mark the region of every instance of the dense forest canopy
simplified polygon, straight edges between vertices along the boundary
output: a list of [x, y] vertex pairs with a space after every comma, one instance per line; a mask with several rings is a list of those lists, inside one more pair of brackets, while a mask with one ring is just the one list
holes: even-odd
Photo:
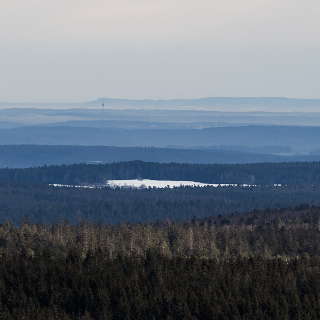
[[320, 252], [320, 207], [303, 205], [292, 208], [256, 210], [246, 213], [220, 215], [199, 219], [195, 218], [184, 222], [175, 222], [169, 219], [160, 222], [150, 223], [124, 223], [116, 225], [83, 221], [76, 225], [64, 221], [52, 224], [34, 224], [27, 220], [18, 226], [6, 221], [0, 227], [0, 246], [4, 252], [9, 249], [16, 251], [36, 250], [61, 250], [60, 253], [70, 250], [80, 250], [84, 256], [103, 250], [104, 254], [111, 258], [115, 258], [119, 255], [145, 257], [150, 250], [167, 257], [200, 257], [221, 260], [233, 257], [253, 257], [258, 256], [266, 258], [306, 256], [317, 256]]
[[67, 223], [47, 225], [24, 223], [19, 228], [9, 223], [0, 225], [0, 316], [4, 319], [67, 320], [144, 319], [165, 320], [182, 319], [198, 320], [209, 319], [233, 320], [252, 319], [282, 319], [286, 320], [305, 319], [311, 320], [320, 318], [319, 292], [320, 288], [319, 225], [320, 208], [301, 206], [295, 209], [259, 211], [235, 216], [217, 217], [185, 223], [172, 223], [111, 226], [85, 223], [75, 226]]

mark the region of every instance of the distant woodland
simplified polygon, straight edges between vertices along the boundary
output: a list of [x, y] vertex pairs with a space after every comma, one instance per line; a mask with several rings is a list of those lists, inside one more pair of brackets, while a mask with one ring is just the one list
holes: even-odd
[[[202, 218], [239, 212], [245, 212], [257, 209], [294, 207], [301, 204], [320, 205], [320, 163], [292, 163], [233, 165], [204, 165], [147, 163], [138, 161], [99, 165], [90, 165], [84, 164], [65, 166], [52, 166], [23, 169], [0, 169], [0, 223], [9, 220], [18, 225], [25, 217], [35, 223], [54, 223], [66, 220], [72, 223], [87, 221], [114, 224], [129, 222], [133, 223], [163, 221], [167, 219], [174, 221], [186, 221], [194, 218]], [[107, 179], [135, 179], [144, 178], [164, 180], [189, 180], [210, 183], [223, 183], [256, 184], [250, 187], [213, 187], [195, 188], [187, 187], [171, 189], [152, 189], [110, 188], [105, 186]], [[54, 183], [77, 185], [97, 184], [98, 188], [92, 189], [58, 187], [48, 186]], [[279, 183], [283, 186], [273, 186]]]
[[233, 213], [250, 211], [255, 209], [292, 207], [303, 204], [314, 205], [320, 205], [320, 186], [264, 187], [224, 187], [216, 188], [212, 187], [198, 188], [189, 187], [170, 189], [131, 189], [111, 188], [93, 189], [71, 188], [59, 188], [42, 185], [18, 185], [14, 186], [5, 184], [0, 186], [0, 222], [11, 221], [15, 224], [19, 224], [26, 219], [31, 222], [38, 223], [54, 223], [65, 221], [76, 225], [82, 221], [113, 224], [151, 222], [170, 220], [175, 221], [186, 221], [196, 218], [202, 218]]
[[105, 164], [82, 164], [54, 166], [48, 166], [20, 169], [0, 169], [0, 184], [51, 184], [55, 183], [66, 184], [105, 184], [106, 180], [111, 179], [135, 179], [139, 178], [165, 180], [188, 180], [207, 183], [224, 184], [246, 184], [269, 185], [277, 184], [300, 185], [320, 185], [320, 162], [304, 162], [270, 163], [244, 164], [239, 165], [229, 164], [194, 164], [172, 163], [161, 163], [137, 161], [131, 161], [129, 162], [124, 162]]
[[186, 148], [175, 146], [165, 148], [145, 147], [125, 147], [91, 146], [74, 146], [22, 145], [0, 145], [0, 168], [23, 168], [50, 165], [55, 165], [83, 163], [105, 163], [120, 162], [138, 160], [149, 162], [172, 163], [170, 162], [195, 164], [222, 163], [226, 164], [245, 163], [278, 162], [299, 161], [320, 161], [320, 152], [315, 150], [314, 154], [302, 155], [294, 155], [290, 147], [276, 146], [247, 147], [241, 146], [192, 147]]

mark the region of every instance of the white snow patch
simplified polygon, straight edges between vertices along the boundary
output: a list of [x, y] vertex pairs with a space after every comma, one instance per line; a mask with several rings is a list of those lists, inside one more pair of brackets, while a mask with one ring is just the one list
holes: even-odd
[[[107, 180], [105, 185], [75, 185], [53, 184], [49, 185], [54, 187], [77, 188], [82, 188], [93, 189], [107, 187], [118, 188], [116, 187], [131, 188], [173, 188], [186, 186], [193, 187], [230, 187], [228, 186], [237, 187], [255, 187], [258, 185], [242, 184], [213, 184], [190, 181], [161, 180], [141, 179], [131, 179], [127, 180]], [[282, 184], [274, 184], [273, 187], [282, 187]]]
[[73, 185], [57, 184], [49, 184], [49, 186], [57, 187], [72, 188], [81, 188], [94, 189], [99, 188], [99, 186], [91, 185]]
[[136, 179], [133, 179], [129, 180], [109, 180], [107, 181], [107, 185], [111, 187], [120, 187], [143, 188], [170, 188], [186, 186], [197, 187], [203, 187], [210, 186], [214, 187], [225, 186], [238, 186], [235, 184], [212, 184], [190, 181], [183, 181], [163, 180], [159, 180], [141, 179], [143, 180]]

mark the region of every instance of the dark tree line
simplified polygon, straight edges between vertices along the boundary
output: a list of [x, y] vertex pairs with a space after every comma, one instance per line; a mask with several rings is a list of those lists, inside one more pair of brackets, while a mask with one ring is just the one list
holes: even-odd
[[208, 183], [233, 184], [257, 184], [261, 185], [284, 184], [297, 185], [316, 184], [320, 184], [320, 162], [274, 163], [246, 164], [239, 165], [213, 164], [190, 164], [172, 163], [166, 164], [136, 161], [99, 165], [93, 165], [83, 164], [55, 166], [46, 166], [38, 168], [16, 169], [0, 169], [0, 183], [45, 184], [59, 183], [66, 184], [104, 183], [109, 179], [131, 179], [142, 178], [166, 180], [190, 180]]

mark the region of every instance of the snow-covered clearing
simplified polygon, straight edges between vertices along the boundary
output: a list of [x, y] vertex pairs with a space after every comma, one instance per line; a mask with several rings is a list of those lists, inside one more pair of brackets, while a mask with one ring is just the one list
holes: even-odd
[[[172, 188], [188, 186], [191, 187], [230, 187], [228, 186], [237, 187], [254, 187], [257, 185], [241, 184], [213, 184], [190, 181], [161, 180], [141, 179], [131, 179], [127, 180], [107, 180], [106, 184], [92, 185], [72, 185], [54, 184], [50, 184], [50, 186], [57, 187], [82, 188], [101, 188], [105, 187], [118, 188], [116, 187], [125, 188]], [[274, 187], [281, 187], [281, 184], [274, 184]]]
[[163, 180], [159, 180], [143, 179], [141, 180], [137, 179], [134, 179], [130, 180], [108, 180], [107, 183], [110, 187], [122, 187], [145, 188], [170, 188], [186, 186], [197, 187], [203, 187], [210, 186], [214, 187], [225, 186], [236, 186], [236, 184], [210, 184], [198, 182], [190, 181], [185, 181]]

